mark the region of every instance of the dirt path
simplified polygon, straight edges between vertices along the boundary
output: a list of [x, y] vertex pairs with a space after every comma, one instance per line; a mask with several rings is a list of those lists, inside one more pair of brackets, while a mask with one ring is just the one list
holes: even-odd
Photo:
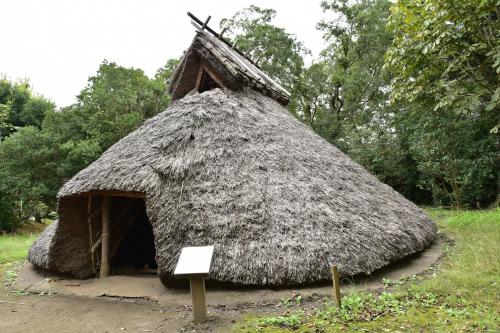
[[[104, 288], [108, 296], [112, 286], [80, 283], [77, 285], [82, 288], [81, 295], [67, 294], [69, 280], [60, 283], [55, 295], [48, 295], [44, 288], [43, 279], [39, 289], [30, 289], [33, 293], [20, 296], [12, 292], [12, 288], [0, 287], [0, 333], [22, 332], [229, 332], [236, 321], [243, 316], [250, 314], [268, 313], [281, 313], [287, 310], [280, 300], [290, 294], [291, 290], [273, 291], [209, 291], [209, 309], [209, 322], [201, 325], [193, 326], [190, 308], [183, 304], [189, 304], [189, 294], [174, 295], [165, 291], [158, 299], [148, 300], [143, 298], [98, 296], [100, 288]], [[378, 273], [371, 277], [372, 283], [356, 283], [356, 289], [376, 289], [381, 287], [381, 278], [399, 279], [409, 275], [422, 273], [442, 256], [442, 244], [440, 240], [421, 254]], [[306, 302], [301, 304], [301, 308], [318, 307], [321, 302], [320, 294], [328, 293], [328, 287], [308, 288], [297, 291], [305, 296]], [[128, 281], [119, 283], [119, 288], [115, 290], [119, 295], [135, 295], [145, 290], [134, 290], [134, 282]], [[351, 290], [344, 286], [343, 291]], [[4, 275], [0, 268], [0, 276]], [[142, 281], [142, 285], [150, 283]], [[152, 288], [142, 288], [147, 291]]]
[[228, 332], [233, 323], [241, 314], [241, 310], [209, 308], [210, 322], [196, 327], [192, 326], [190, 309], [182, 306], [172, 307], [161, 307], [154, 302], [134, 299], [125, 299], [101, 297], [95, 298], [72, 296], [47, 295], [41, 296], [37, 295], [17, 296], [3, 289], [0, 293], [0, 332], [158, 332], [190, 332], [194, 329], [198, 332]]

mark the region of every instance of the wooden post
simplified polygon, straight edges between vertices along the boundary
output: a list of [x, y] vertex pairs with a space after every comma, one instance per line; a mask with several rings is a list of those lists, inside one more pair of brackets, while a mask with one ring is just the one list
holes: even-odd
[[340, 286], [340, 282], [338, 269], [336, 265], [332, 265], [334, 266], [331, 266], [331, 270], [333, 285], [333, 294], [337, 307], [340, 308], [341, 306], [341, 301]]
[[207, 315], [205, 293], [205, 285], [204, 278], [200, 277], [190, 277], [190, 285], [192, 301], [193, 315], [194, 319], [194, 323], [204, 323], [207, 319]]
[[211, 16], [208, 16], [201, 29], [203, 30], [207, 27], [209, 20], [210, 22]]
[[204, 68], [203, 70], [203, 65], [200, 61], [199, 69], [198, 70], [196, 82], [195, 87], [195, 88], [198, 92], [202, 81], [202, 80]]
[[106, 277], [110, 275], [109, 252], [109, 240], [110, 236], [109, 232], [110, 228], [110, 199], [108, 195], [104, 195], [102, 201], [102, 229], [101, 240], [102, 238], [101, 251], [102, 249], [101, 255], [100, 278]]
[[92, 220], [92, 195], [88, 195], [87, 216], [87, 220], [89, 236], [89, 242], [90, 248], [89, 246], [90, 258], [90, 262], [92, 271], [95, 275], [95, 271], [94, 252], [92, 251], [93, 241]]

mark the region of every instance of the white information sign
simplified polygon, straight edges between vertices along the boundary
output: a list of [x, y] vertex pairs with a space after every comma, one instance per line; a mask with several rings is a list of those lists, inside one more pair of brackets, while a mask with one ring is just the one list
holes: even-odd
[[176, 267], [173, 275], [177, 278], [200, 277], [207, 277], [209, 273], [214, 249], [214, 246], [203, 246], [201, 247], [186, 247], [182, 248], [180, 256]]

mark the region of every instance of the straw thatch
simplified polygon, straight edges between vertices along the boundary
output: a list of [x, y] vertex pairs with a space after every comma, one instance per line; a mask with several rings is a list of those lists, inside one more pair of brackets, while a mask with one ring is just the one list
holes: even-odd
[[[277, 286], [305, 284], [330, 279], [329, 264], [336, 264], [343, 276], [369, 273], [399, 259], [424, 249], [435, 238], [436, 226], [418, 207], [384, 184], [296, 119], [279, 102], [253, 91], [230, 92], [217, 89], [198, 94], [194, 93], [176, 101], [164, 112], [146, 122], [137, 130], [116, 143], [95, 162], [66, 183], [59, 193], [59, 223], [49, 228], [30, 250], [29, 259], [32, 263], [48, 269], [81, 277], [91, 276], [86, 218], [87, 197], [81, 194], [98, 191], [131, 191], [144, 193], [148, 215], [153, 227], [159, 275], [168, 284], [182, 246], [216, 245], [210, 278], [222, 283]], [[114, 212], [121, 212], [130, 203], [118, 198], [113, 202]], [[99, 197], [93, 196], [92, 206], [99, 210]]]
[[197, 33], [190, 47], [186, 52], [175, 72], [173, 74], [170, 90], [171, 97], [175, 100], [183, 97], [194, 89], [199, 68], [200, 62], [215, 76], [219, 79], [223, 87], [236, 91], [246, 87], [250, 88], [274, 99], [284, 105], [288, 104], [290, 97], [290, 93], [267, 75], [246, 58], [217, 38], [206, 32], [200, 29]]

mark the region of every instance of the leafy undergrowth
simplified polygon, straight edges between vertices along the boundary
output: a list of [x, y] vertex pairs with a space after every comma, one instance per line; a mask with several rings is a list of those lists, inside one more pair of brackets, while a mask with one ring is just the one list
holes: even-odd
[[500, 209], [489, 211], [449, 211], [441, 209], [427, 209], [428, 214], [438, 223], [440, 231], [456, 239], [456, 246], [431, 276], [414, 277], [403, 283], [384, 280], [385, 290], [377, 293], [354, 293], [343, 297], [341, 309], [336, 308], [328, 298], [312, 307], [299, 306], [280, 315], [260, 317], [247, 317], [233, 327], [235, 332], [281, 332], [285, 331], [308, 332], [498, 332], [500, 328], [500, 262], [497, 257], [500, 252]]

